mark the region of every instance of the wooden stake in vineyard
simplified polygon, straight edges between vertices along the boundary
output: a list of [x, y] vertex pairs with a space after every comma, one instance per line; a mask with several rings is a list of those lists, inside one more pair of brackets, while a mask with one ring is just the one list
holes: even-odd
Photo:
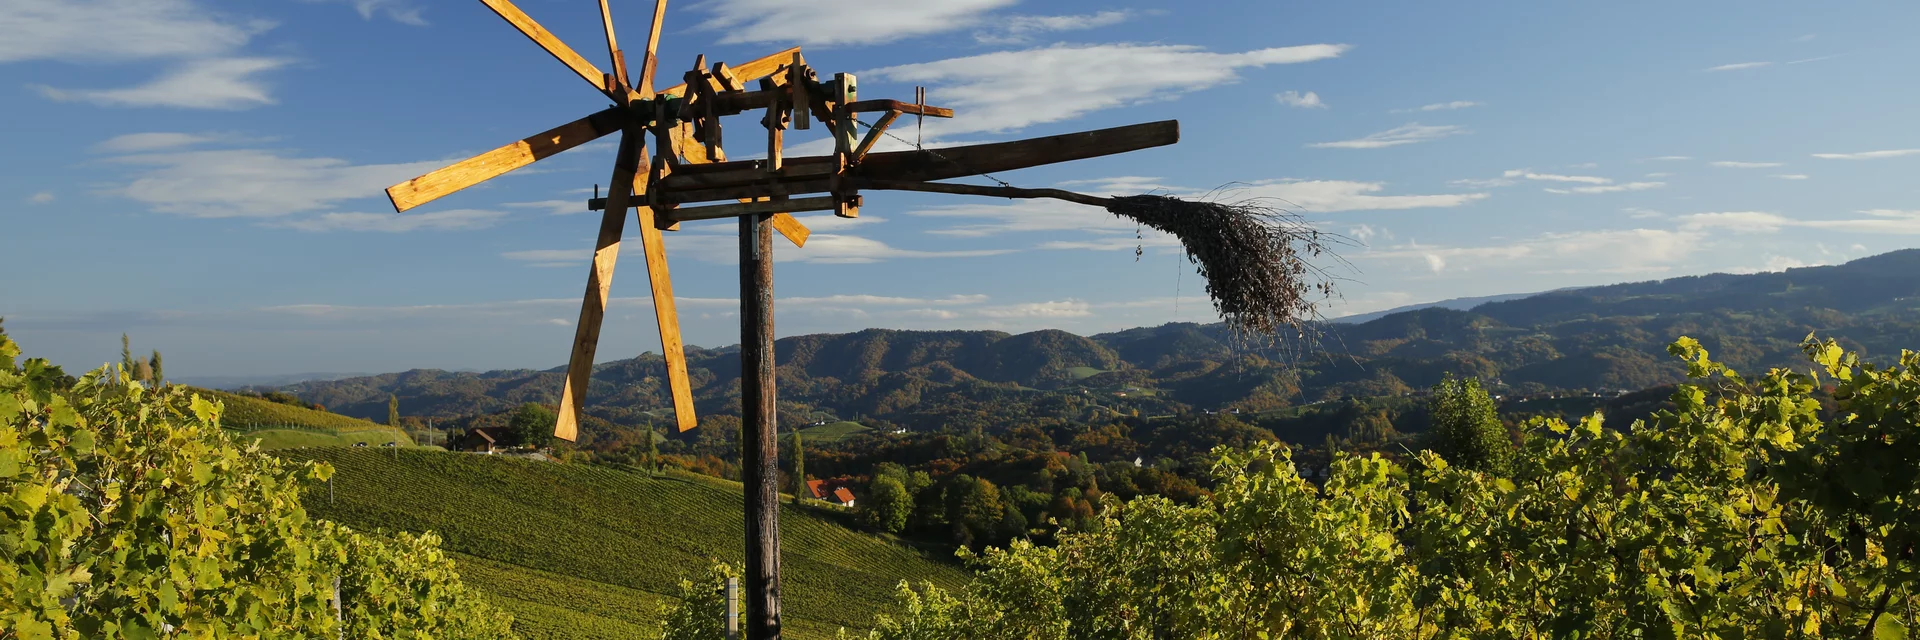
[[[1300, 252], [1319, 252], [1319, 239], [1294, 218], [1257, 205], [1192, 202], [1161, 196], [1103, 198], [1052, 189], [1020, 189], [934, 182], [1170, 145], [1178, 140], [1178, 122], [1165, 121], [1011, 142], [895, 152], [872, 151], [899, 116], [950, 118], [953, 110], [927, 105], [921, 92], [914, 102], [859, 99], [856, 77], [840, 72], [823, 81], [794, 47], [735, 67], [700, 56], [681, 84], [656, 92], [656, 53], [667, 0], [657, 0], [637, 82], [632, 80], [605, 0], [599, 2], [612, 72], [602, 72], [507, 0], [479, 0], [613, 102], [598, 112], [391, 187], [386, 192], [399, 213], [615, 132], [620, 134], [608, 197], [590, 200], [589, 208], [604, 211], [559, 407], [555, 436], [575, 440], [628, 210], [636, 213], [678, 431], [697, 425], [661, 231], [676, 231], [683, 222], [735, 218], [739, 224], [746, 527], [746, 636], [755, 640], [780, 637], [780, 574], [778, 524], [772, 248], [774, 232], [803, 248], [810, 232], [790, 213], [827, 210], [847, 219], [859, 216], [862, 190], [899, 190], [1020, 198], [1055, 198], [1097, 206], [1180, 238], [1211, 284], [1216, 306], [1232, 324], [1268, 332], [1313, 309], [1300, 278]], [[725, 161], [722, 117], [761, 111], [767, 153], [765, 160]], [[836, 146], [833, 155], [789, 158], [783, 156], [783, 131], [808, 128], [813, 120], [830, 129]], [[862, 136], [862, 113], [879, 114]], [[651, 133], [655, 152], [650, 157], [646, 139]]]

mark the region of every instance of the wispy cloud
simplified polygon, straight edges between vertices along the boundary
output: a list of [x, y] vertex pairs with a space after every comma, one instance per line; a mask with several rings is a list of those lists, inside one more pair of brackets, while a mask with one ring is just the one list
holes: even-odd
[[1689, 156], [1679, 155], [1669, 155], [1649, 158], [1645, 160], [1656, 161], [1684, 161], [1693, 159]]
[[1038, 35], [1046, 33], [1088, 30], [1122, 23], [1137, 17], [1138, 13], [1130, 10], [1109, 10], [1088, 14], [1047, 16], [1017, 15], [1000, 18], [991, 27], [974, 33], [975, 40], [983, 44], [997, 45], [1026, 43]]
[[285, 67], [292, 61], [281, 58], [245, 57], [227, 57], [190, 61], [145, 84], [119, 89], [64, 89], [41, 85], [35, 87], [45, 97], [59, 101], [82, 101], [107, 106], [159, 106], [185, 108], [235, 110], [276, 103], [262, 74]]
[[1446, 102], [1429, 104], [1418, 107], [1392, 110], [1393, 113], [1427, 112], [1453, 110], [1484, 106], [1484, 103], [1475, 101], [1452, 101]]
[[47, 191], [42, 191], [33, 194], [26, 199], [29, 203], [36, 204], [45, 204], [53, 202], [56, 198], [54, 193]]
[[1418, 123], [1410, 123], [1385, 131], [1379, 132], [1355, 139], [1331, 142], [1313, 143], [1306, 146], [1314, 148], [1370, 149], [1382, 148], [1424, 142], [1466, 133], [1466, 129], [1453, 125], [1422, 125]]
[[929, 101], [958, 109], [965, 116], [951, 121], [927, 122], [927, 132], [940, 135], [1011, 130], [1037, 124], [1066, 120], [1095, 111], [1169, 98], [1238, 81], [1240, 70], [1334, 58], [1347, 49], [1346, 45], [1320, 44], [1262, 49], [1237, 53], [1212, 53], [1195, 46], [1126, 44], [1060, 45], [1017, 51], [1005, 51], [936, 61], [887, 67], [859, 72], [863, 80], [881, 80], [929, 85]]
[[1413, 242], [1350, 256], [1352, 260], [1396, 262], [1434, 274], [1451, 272], [1524, 271], [1536, 273], [1583, 273], [1650, 274], [1667, 272], [1701, 249], [1704, 232], [1640, 228], [1543, 234], [1502, 244], [1474, 246], [1447, 246], [1425, 245]]
[[1303, 93], [1295, 91], [1286, 91], [1275, 95], [1276, 100], [1283, 105], [1299, 108], [1326, 108], [1327, 106], [1315, 92], [1311, 91]]
[[1605, 177], [1570, 175], [1546, 174], [1534, 172], [1524, 169], [1504, 171], [1503, 178], [1523, 178], [1528, 180], [1558, 182], [1594, 184], [1607, 184], [1613, 181]]
[[720, 44], [791, 42], [807, 45], [872, 45], [932, 34], [971, 28], [986, 22], [992, 11], [1013, 5], [1018, 0], [945, 0], [937, 2], [854, 2], [806, 3], [787, 0], [710, 0], [693, 6], [711, 16], [699, 25], [700, 30], [723, 31]]
[[1868, 234], [1920, 235], [1920, 210], [1871, 209], [1858, 212], [1869, 217], [1846, 219], [1807, 219], [1793, 218], [1769, 212], [1744, 211], [1700, 213], [1680, 217], [1684, 229], [1718, 229], [1738, 233], [1774, 233], [1786, 228], [1802, 228]]
[[1559, 194], [1597, 194], [1645, 190], [1663, 187], [1667, 183], [1661, 182], [1630, 182], [1628, 183], [1592, 186], [1563, 189], [1548, 188], [1544, 191]]
[[1748, 169], [1757, 168], [1774, 168], [1784, 166], [1783, 163], [1773, 162], [1755, 162], [1733, 161], [1713, 161], [1708, 164], [1715, 167]]
[[1804, 180], [1809, 179], [1809, 176], [1805, 174], [1774, 174], [1770, 177], [1786, 180]]
[[390, 213], [361, 213], [333, 212], [311, 217], [281, 221], [274, 225], [312, 232], [326, 232], [335, 231], [396, 233], [423, 230], [436, 230], [443, 231], [480, 229], [493, 226], [506, 216], [506, 212], [472, 209], [458, 209], [421, 213], [394, 214]]
[[587, 204], [584, 199], [554, 199], [526, 202], [501, 203], [502, 207], [521, 209], [531, 209], [543, 211], [551, 215], [569, 215], [588, 212]]
[[196, 217], [274, 217], [327, 210], [342, 201], [379, 198], [385, 187], [440, 167], [441, 161], [359, 165], [340, 159], [320, 157], [291, 157], [276, 151], [259, 149], [215, 149], [133, 154], [112, 158], [115, 163], [135, 167], [131, 181], [113, 191], [158, 211]]
[[1827, 159], [1857, 160], [1889, 158], [1920, 154], [1920, 149], [1894, 149], [1848, 153], [1819, 153], [1811, 154], [1814, 158]]
[[1748, 62], [1725, 64], [1704, 69], [1704, 71], [1711, 72], [1721, 72], [1743, 70], [1761, 68], [1773, 65], [1771, 61], [1757, 61], [1755, 62]]
[[423, 8], [409, 0], [303, 0], [307, 2], [326, 2], [351, 5], [363, 19], [370, 20], [377, 16], [382, 16], [399, 23], [417, 26], [424, 26], [428, 24], [422, 17]]

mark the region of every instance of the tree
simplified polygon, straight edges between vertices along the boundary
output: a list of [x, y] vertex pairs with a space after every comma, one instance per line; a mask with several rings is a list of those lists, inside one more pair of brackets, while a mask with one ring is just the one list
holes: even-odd
[[808, 490], [805, 469], [805, 453], [802, 439], [801, 430], [796, 427], [792, 434], [792, 439], [790, 465], [791, 490], [794, 501], [797, 505], [804, 497], [808, 497]]
[[388, 405], [388, 425], [392, 427], [398, 428], [400, 423], [399, 416], [397, 395], [390, 393]]
[[135, 368], [130, 349], [130, 341], [128, 335], [123, 332], [122, 339], [122, 362], [122, 370], [132, 374]]
[[152, 351], [151, 357], [149, 363], [152, 381], [157, 384], [164, 383], [165, 379], [163, 372], [161, 354], [157, 349]]
[[557, 418], [553, 411], [538, 403], [524, 403], [515, 409], [509, 417], [508, 432], [513, 441], [511, 444], [541, 448], [549, 445], [553, 438], [552, 431]]
[[898, 533], [905, 529], [914, 508], [914, 496], [897, 478], [889, 476], [877, 476], [870, 484], [866, 495], [859, 504], [856, 514], [857, 520], [864, 526], [883, 532]]
[[946, 520], [951, 526], [955, 542], [964, 546], [973, 546], [998, 540], [1005, 508], [999, 489], [988, 480], [960, 473], [951, 480], [946, 492], [947, 506]]
[[1430, 427], [1435, 451], [1453, 465], [1495, 474], [1505, 474], [1511, 466], [1514, 453], [1512, 441], [1500, 420], [1494, 403], [1475, 378], [1458, 379], [1448, 374], [1433, 390], [1428, 405], [1431, 421]]

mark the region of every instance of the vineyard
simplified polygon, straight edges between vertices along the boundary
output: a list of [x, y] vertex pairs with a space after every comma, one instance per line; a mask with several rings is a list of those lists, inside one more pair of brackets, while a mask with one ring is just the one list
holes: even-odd
[[222, 428], [234, 433], [241, 441], [258, 440], [262, 449], [278, 449], [302, 447], [367, 445], [378, 446], [391, 442], [404, 446], [413, 446], [413, 442], [403, 431], [373, 422], [327, 412], [268, 401], [260, 398], [196, 388], [193, 392], [220, 401], [225, 409], [221, 420]]
[[[331, 504], [326, 486], [310, 487], [305, 502], [316, 515], [365, 530], [437, 531], [448, 550], [461, 554], [463, 578], [516, 616], [515, 629], [526, 638], [640, 637], [658, 631], [658, 604], [676, 592], [679, 580], [704, 570], [715, 559], [742, 561], [742, 498], [737, 485], [725, 487], [673, 477], [656, 478], [607, 468], [408, 449], [393, 451], [318, 448], [281, 451], [280, 456], [298, 460], [324, 460], [336, 466]], [[959, 586], [967, 575], [949, 560], [850, 530], [830, 517], [791, 507], [781, 513], [786, 625], [795, 638], [829, 638], [838, 628], [863, 629], [873, 624], [875, 614], [893, 609], [896, 585], [903, 580]]]

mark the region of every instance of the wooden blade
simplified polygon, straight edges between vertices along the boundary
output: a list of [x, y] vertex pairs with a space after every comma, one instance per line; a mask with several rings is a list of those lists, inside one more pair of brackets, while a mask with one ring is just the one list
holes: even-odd
[[[669, 385], [678, 430], [684, 432], [697, 426], [691, 389], [664, 244], [663, 236], [655, 224], [654, 211], [649, 206], [640, 206], [636, 210], [655, 312], [667, 368]], [[624, 209], [609, 206], [603, 215], [624, 215]], [[644, 190], [644, 183], [640, 183], [635, 190]]]
[[601, 15], [603, 19], [603, 29], [606, 39], [610, 62], [613, 66], [616, 77], [622, 84], [630, 84], [630, 80], [621, 49], [619, 48], [611, 16], [608, 0], [599, 0], [599, 6]]
[[645, 152], [641, 136], [623, 133], [609, 193], [609, 203], [618, 202], [621, 208], [610, 207], [603, 214], [595, 252], [565, 379], [554, 434], [556, 438], [575, 442], [585, 395], [588, 389], [601, 326], [605, 315], [613, 273], [618, 257], [625, 218], [624, 207], [631, 202], [630, 194], [636, 179], [638, 157]]
[[581, 145], [621, 129], [628, 119], [621, 109], [611, 108], [465, 160], [389, 188], [387, 192], [397, 212], [402, 212], [561, 152]]
[[643, 62], [642, 80], [638, 88], [642, 94], [649, 97], [654, 95], [653, 86], [654, 75], [657, 67], [657, 50], [659, 38], [661, 33], [667, 4], [667, 0], [657, 0], [652, 24]]
[[507, 0], [480, 0], [487, 6], [538, 45], [605, 94], [612, 90], [606, 84], [604, 74], [563, 42]]

